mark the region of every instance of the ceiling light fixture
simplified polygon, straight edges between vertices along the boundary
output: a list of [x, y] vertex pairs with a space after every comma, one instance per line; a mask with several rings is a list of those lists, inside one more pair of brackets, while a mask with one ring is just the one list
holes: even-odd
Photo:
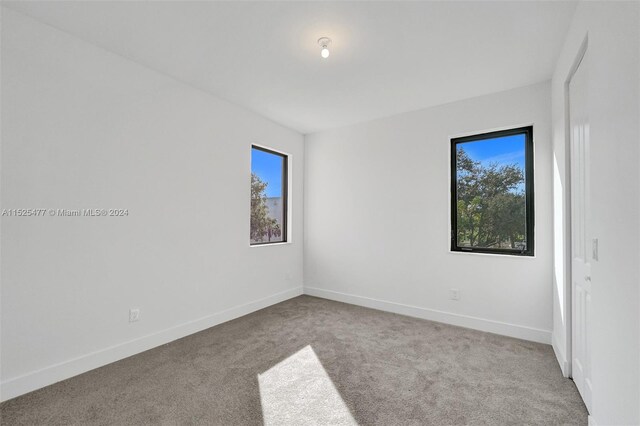
[[328, 47], [331, 43], [331, 39], [327, 37], [323, 37], [319, 39], [318, 38], [318, 43], [321, 47], [321, 54], [322, 58], [328, 58], [330, 53]]

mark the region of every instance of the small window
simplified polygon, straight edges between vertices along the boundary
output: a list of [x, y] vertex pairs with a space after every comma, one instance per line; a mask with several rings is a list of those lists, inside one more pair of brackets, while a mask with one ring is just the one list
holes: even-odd
[[521, 128], [451, 139], [451, 225], [451, 250], [473, 252], [533, 256], [534, 252], [533, 142], [532, 135], [533, 127]]
[[288, 183], [287, 172], [288, 168], [286, 155], [271, 150], [256, 146], [252, 146], [251, 165], [251, 204], [250, 227], [250, 244], [252, 245], [287, 242], [287, 187]]

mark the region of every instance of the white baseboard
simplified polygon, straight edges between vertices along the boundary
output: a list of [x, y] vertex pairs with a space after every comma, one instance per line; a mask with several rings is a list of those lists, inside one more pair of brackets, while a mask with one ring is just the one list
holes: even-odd
[[257, 300], [215, 313], [199, 319], [116, 345], [60, 363], [14, 378], [5, 381], [0, 384], [0, 401], [4, 401], [63, 380], [170, 342], [275, 304], [303, 294], [303, 287], [297, 287]]
[[552, 335], [552, 347], [557, 359], [564, 377], [569, 377], [569, 363], [567, 359], [565, 351], [562, 345], [557, 342], [555, 335]]
[[595, 419], [592, 415], [588, 415], [588, 426], [597, 426], [596, 420]]
[[551, 331], [475, 317], [414, 306], [381, 300], [312, 287], [304, 286], [304, 294], [357, 305], [429, 320], [507, 336], [547, 344], [551, 344]]

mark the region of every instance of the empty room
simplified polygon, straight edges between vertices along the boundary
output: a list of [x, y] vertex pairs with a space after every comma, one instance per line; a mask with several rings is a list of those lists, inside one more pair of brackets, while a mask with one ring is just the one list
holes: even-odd
[[0, 1], [0, 425], [584, 425], [595, 426], [640, 425], [640, 1]]

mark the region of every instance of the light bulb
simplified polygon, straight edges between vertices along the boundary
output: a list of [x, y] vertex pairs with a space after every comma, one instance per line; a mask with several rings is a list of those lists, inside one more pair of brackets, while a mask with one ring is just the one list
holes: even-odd
[[325, 59], [329, 57], [330, 53], [328, 47], [331, 43], [331, 39], [327, 37], [320, 37], [322, 38], [318, 39], [318, 44], [321, 48], [321, 57]]

